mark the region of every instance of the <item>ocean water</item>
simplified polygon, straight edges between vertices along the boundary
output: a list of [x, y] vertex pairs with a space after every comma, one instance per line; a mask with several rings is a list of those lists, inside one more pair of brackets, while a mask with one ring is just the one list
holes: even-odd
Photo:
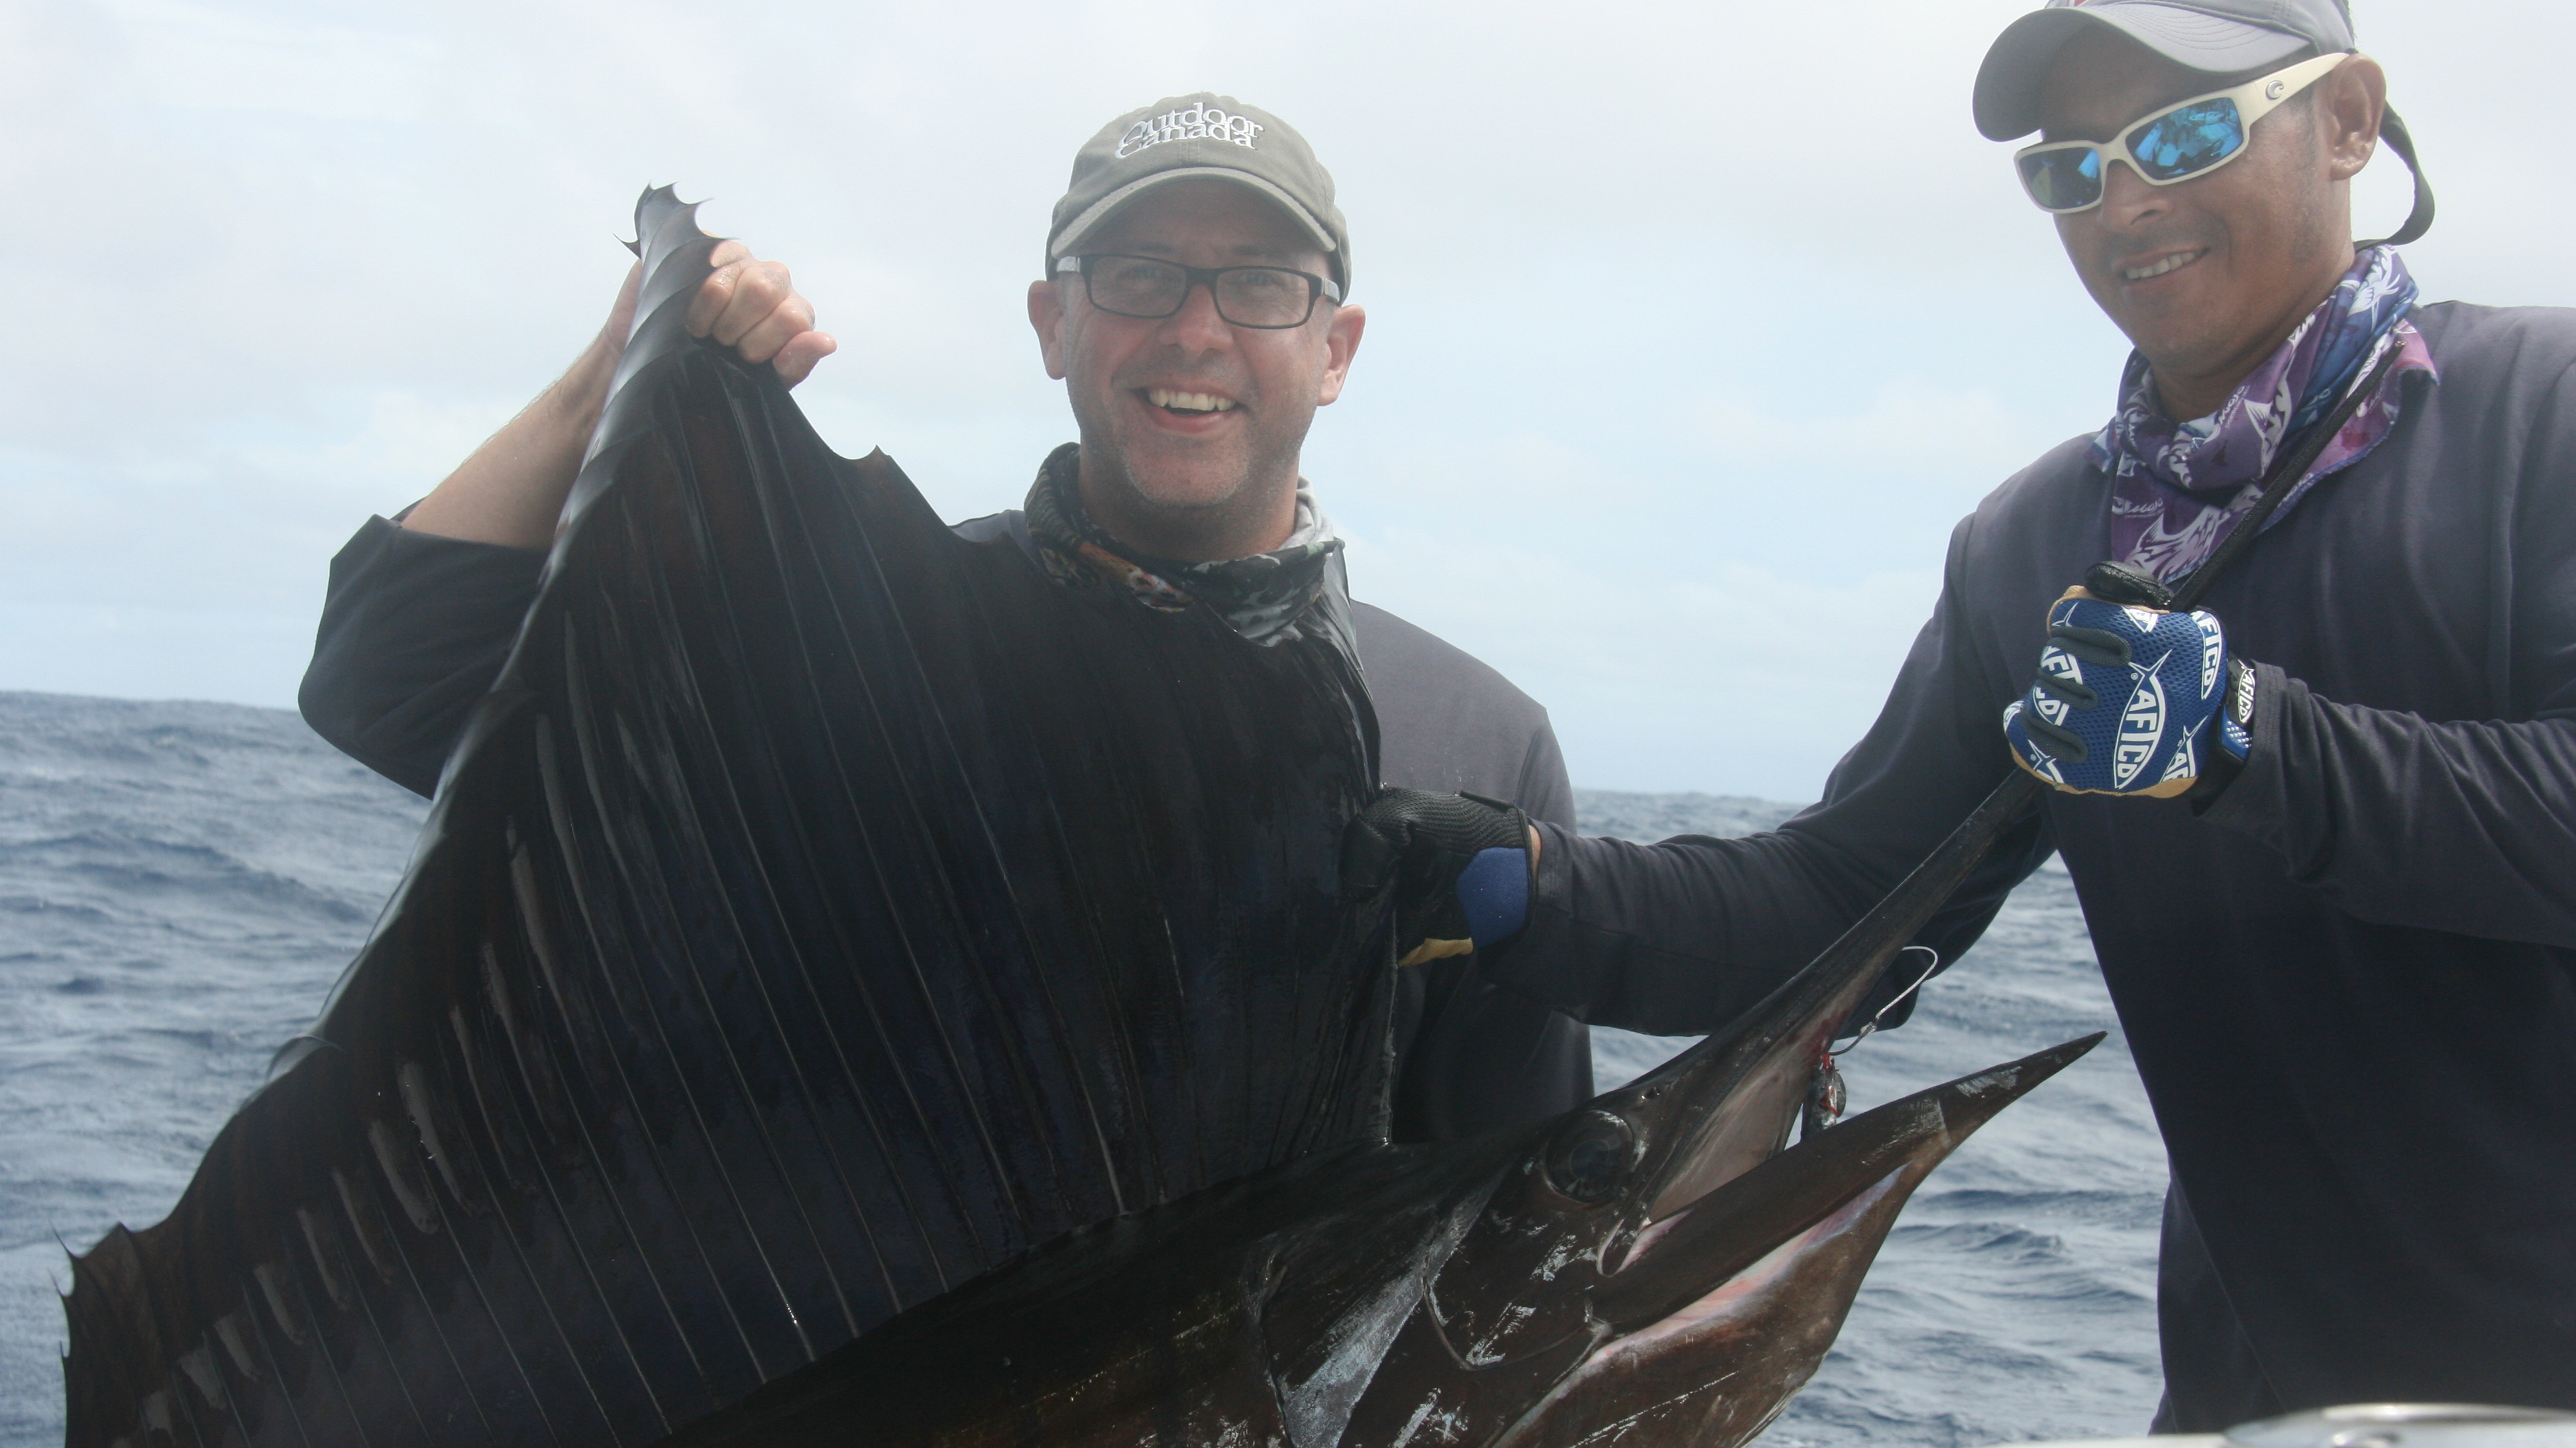
[[[85, 1246], [113, 1223], [148, 1224], [168, 1209], [215, 1130], [263, 1074], [271, 1051], [312, 1018], [405, 864], [425, 806], [329, 749], [289, 713], [206, 703], [141, 703], [0, 692], [0, 1448], [58, 1444], [63, 1246]], [[1987, 1127], [1923, 1186], [1879, 1260], [1835, 1350], [1765, 1443], [1954, 1445], [2139, 1431], [2157, 1396], [2151, 1284], [2163, 1159], [2064, 875], [2050, 869], [2022, 887], [1979, 948], [1930, 988], [1911, 1025], [1873, 1038], [1844, 1058], [1855, 1110], [2097, 1028], [2113, 1039]], [[1739, 835], [1777, 823], [1791, 807], [1743, 798], [1577, 791], [1586, 830], [1649, 840], [1683, 832]], [[1624, 1080], [1687, 1043], [1601, 1031], [1595, 1050], [1602, 1084]]]

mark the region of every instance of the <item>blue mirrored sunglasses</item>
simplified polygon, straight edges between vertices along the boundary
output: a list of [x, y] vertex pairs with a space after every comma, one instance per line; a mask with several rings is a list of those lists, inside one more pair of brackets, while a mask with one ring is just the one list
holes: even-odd
[[2353, 53], [2339, 52], [2314, 57], [2230, 89], [2195, 97], [2165, 108], [2124, 128], [2109, 145], [2088, 141], [2043, 142], [2015, 152], [2015, 163], [2026, 191], [2041, 209], [2058, 214], [2081, 212], [2102, 202], [2108, 162], [2120, 160], [2151, 186], [2171, 185], [2207, 173], [2242, 154], [2254, 123], [2340, 65]]

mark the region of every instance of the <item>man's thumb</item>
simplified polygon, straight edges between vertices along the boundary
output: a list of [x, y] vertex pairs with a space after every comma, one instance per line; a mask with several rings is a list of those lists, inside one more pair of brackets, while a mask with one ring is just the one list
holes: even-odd
[[1385, 835], [1367, 813], [1355, 816], [1345, 828], [1340, 861], [1341, 892], [1346, 899], [1363, 898], [1383, 891], [1392, 881], [1403, 859], [1402, 841]]

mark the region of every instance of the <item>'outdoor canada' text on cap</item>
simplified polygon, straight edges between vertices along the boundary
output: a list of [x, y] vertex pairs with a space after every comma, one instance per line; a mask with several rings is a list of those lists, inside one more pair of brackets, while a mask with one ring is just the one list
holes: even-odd
[[1067, 193], [1055, 206], [1045, 254], [1049, 275], [1059, 258], [1077, 250], [1085, 236], [1125, 204], [1158, 185], [1199, 175], [1226, 180], [1263, 193], [1297, 221], [1330, 258], [1346, 296], [1351, 270], [1346, 222], [1335, 204], [1333, 182], [1301, 135], [1273, 115], [1218, 94], [1199, 93], [1162, 100], [1113, 120], [1077, 152]]

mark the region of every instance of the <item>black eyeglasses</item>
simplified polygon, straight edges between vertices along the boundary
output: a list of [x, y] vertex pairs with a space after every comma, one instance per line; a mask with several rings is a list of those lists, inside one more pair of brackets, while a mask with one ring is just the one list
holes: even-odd
[[1260, 329], [1291, 329], [1307, 322], [1319, 298], [1341, 301], [1340, 287], [1327, 279], [1299, 270], [1265, 266], [1191, 267], [1152, 257], [1107, 254], [1062, 257], [1056, 271], [1081, 274], [1089, 302], [1100, 310], [1137, 319], [1163, 319], [1179, 313], [1193, 287], [1204, 284], [1210, 289], [1219, 316], [1230, 325]]

